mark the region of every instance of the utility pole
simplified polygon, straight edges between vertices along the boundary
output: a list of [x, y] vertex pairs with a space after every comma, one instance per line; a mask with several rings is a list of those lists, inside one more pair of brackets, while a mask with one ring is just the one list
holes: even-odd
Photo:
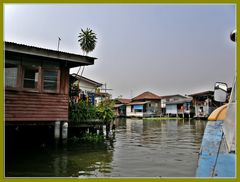
[[57, 51], [59, 51], [59, 48], [61, 39], [62, 38], [58, 37], [58, 42]]

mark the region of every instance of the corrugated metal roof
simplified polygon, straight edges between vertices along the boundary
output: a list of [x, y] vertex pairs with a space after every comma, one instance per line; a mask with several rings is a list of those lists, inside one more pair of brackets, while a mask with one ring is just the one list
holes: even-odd
[[161, 98], [161, 97], [148, 91], [146, 92], [145, 92], [137, 96], [132, 99], [133, 101], [144, 100], [160, 100]]
[[125, 104], [116, 104], [115, 103], [114, 108], [117, 108], [123, 106]]
[[166, 102], [166, 106], [168, 103], [169, 105], [172, 104], [180, 104], [188, 102], [191, 102], [192, 100], [192, 98], [186, 98], [184, 99], [180, 99], [172, 101]]
[[143, 105], [150, 102], [151, 101], [146, 101], [144, 102], [132, 102], [126, 105]]
[[55, 52], [60, 53], [66, 54], [79, 56], [83, 57], [87, 57], [95, 59], [96, 59], [98, 58], [87, 56], [85, 56], [74, 53], [67, 52], [61, 51], [50, 49], [45, 48], [41, 47], [28, 45], [19, 43], [5, 41], [4, 44], [5, 42], [5, 46], [8, 45], [13, 45], [17, 46], [16, 45], [18, 46], [31, 48], [35, 48], [40, 50], [51, 51]]
[[5, 46], [4, 47], [5, 51], [5, 55], [9, 54], [10, 53], [32, 56], [33, 56], [55, 60], [63, 61], [65, 63], [69, 63], [66, 65], [70, 68], [79, 66], [90, 65], [94, 64], [94, 60], [97, 58], [86, 56], [84, 56], [72, 53], [65, 52], [54, 50], [43, 48], [37, 47], [21, 44], [10, 42], [5, 42]]
[[77, 79], [78, 80], [83, 80], [87, 82], [91, 83], [97, 86], [98, 87], [102, 86], [103, 84], [90, 79], [76, 74], [74, 73], [69, 76], [71, 76]]
[[179, 94], [174, 94], [176, 95], [171, 95], [159, 96], [162, 98], [169, 98], [178, 96], [184, 98], [188, 98], [184, 96]]
[[115, 100], [123, 104], [127, 104], [131, 102], [131, 99], [119, 98], [115, 99]]
[[188, 95], [193, 97], [196, 96], [210, 95], [213, 95], [214, 92], [212, 91], [203, 91], [205, 92], [194, 93], [196, 94], [192, 94]]

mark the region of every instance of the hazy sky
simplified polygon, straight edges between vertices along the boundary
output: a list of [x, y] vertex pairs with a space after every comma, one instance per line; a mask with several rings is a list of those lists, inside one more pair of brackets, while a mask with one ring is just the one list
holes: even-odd
[[[51, 49], [57, 49], [57, 44], [58, 36], [61, 37], [60, 50], [73, 53], [82, 54], [78, 41], [78, 34], [81, 28], [85, 29], [89, 26], [97, 35], [97, 44], [95, 50], [88, 55], [90, 56], [97, 57], [95, 64], [86, 67], [83, 75], [89, 78], [102, 83], [107, 83], [107, 87], [113, 89], [112, 93], [114, 98], [122, 94], [125, 97], [135, 96], [145, 91], [151, 91], [159, 95], [180, 94], [189, 94], [209, 90], [213, 90], [213, 86], [216, 81], [224, 81], [231, 87], [234, 76], [235, 66], [235, 43], [231, 42], [229, 37], [232, 30], [235, 29], [235, 6], [230, 4], [216, 5], [142, 5], [119, 4], [113, 5], [102, 4], [90, 5], [85, 4], [71, 5], [61, 4], [47, 5], [33, 4], [11, 5], [9, 4], [4, 6], [4, 40], [19, 43]], [[70, 72], [77, 72], [76, 68]]]

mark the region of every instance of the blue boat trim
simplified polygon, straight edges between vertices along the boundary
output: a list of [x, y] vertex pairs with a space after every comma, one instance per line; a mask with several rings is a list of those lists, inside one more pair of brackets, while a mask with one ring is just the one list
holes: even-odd
[[235, 153], [226, 153], [224, 154], [219, 154], [217, 159], [217, 163], [215, 168], [214, 175], [216, 177], [235, 177], [235, 161], [236, 157]]
[[210, 177], [214, 176], [215, 167], [217, 163], [217, 160], [223, 135], [222, 127], [223, 121], [208, 121], [204, 134], [200, 151], [198, 163], [198, 167], [196, 173], [196, 177]]

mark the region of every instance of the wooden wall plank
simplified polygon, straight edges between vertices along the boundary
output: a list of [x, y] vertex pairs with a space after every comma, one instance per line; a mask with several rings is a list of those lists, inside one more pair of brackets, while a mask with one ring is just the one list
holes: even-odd
[[63, 121], [68, 121], [68, 95], [64, 94], [56, 94], [42, 93], [20, 92], [19, 92], [7, 90], [5, 92], [5, 121], [58, 121], [56, 120]]

